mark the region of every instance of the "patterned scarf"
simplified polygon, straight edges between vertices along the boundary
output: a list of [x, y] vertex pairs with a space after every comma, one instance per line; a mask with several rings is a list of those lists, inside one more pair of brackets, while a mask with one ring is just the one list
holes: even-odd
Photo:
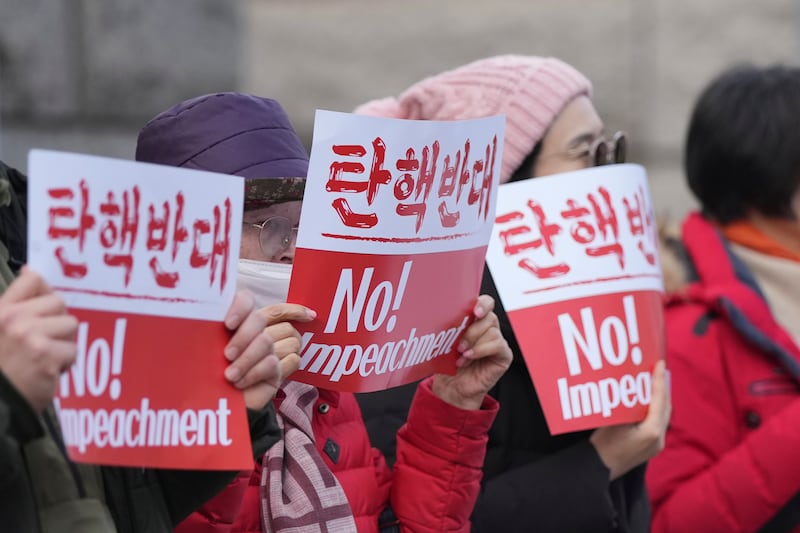
[[350, 533], [356, 530], [352, 512], [341, 485], [319, 455], [312, 430], [311, 418], [319, 393], [315, 387], [297, 382], [288, 382], [281, 388], [286, 395], [278, 410], [278, 421], [284, 433], [283, 438], [264, 454], [262, 476], [260, 485], [262, 529], [265, 533]]

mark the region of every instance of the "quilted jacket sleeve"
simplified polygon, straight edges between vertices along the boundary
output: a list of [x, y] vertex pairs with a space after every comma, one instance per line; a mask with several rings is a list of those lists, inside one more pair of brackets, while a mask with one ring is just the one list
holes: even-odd
[[184, 520], [174, 529], [175, 533], [225, 533], [230, 532], [240, 510], [244, 494], [248, 487], [251, 471], [243, 471], [221, 492]]
[[650, 462], [647, 474], [648, 487], [653, 503], [653, 533], [729, 532], [757, 532], [800, 488], [800, 463], [797, 452], [800, 446], [800, 400], [795, 400], [744, 437], [737, 434], [737, 414], [729, 384], [721, 353], [720, 338], [737, 335], [723, 320], [713, 320], [704, 336], [691, 333], [699, 313], [668, 314], [668, 364], [671, 371], [673, 412], [664, 450]]
[[432, 393], [432, 377], [420, 383], [410, 410], [407, 422], [397, 434], [397, 461], [394, 467], [394, 478], [391, 493], [391, 505], [404, 532], [468, 532], [470, 528], [469, 518], [479, 492], [489, 429], [496, 415], [498, 407], [497, 401], [487, 395], [481, 410], [469, 411], [450, 406]]

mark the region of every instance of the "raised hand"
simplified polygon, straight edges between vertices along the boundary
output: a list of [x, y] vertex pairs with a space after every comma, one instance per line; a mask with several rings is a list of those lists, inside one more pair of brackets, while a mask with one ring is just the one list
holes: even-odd
[[501, 334], [497, 317], [493, 312], [494, 301], [489, 295], [480, 295], [472, 313], [476, 319], [465, 332], [457, 348], [461, 355], [457, 361], [457, 373], [453, 376], [438, 374], [434, 376], [433, 391], [439, 398], [452, 405], [465, 409], [480, 409], [485, 396], [510, 366], [513, 356], [508, 344]]
[[245, 404], [251, 409], [261, 409], [273, 398], [282, 381], [298, 368], [300, 360], [301, 337], [290, 321], [307, 322], [315, 319], [315, 312], [301, 305], [283, 303], [275, 304], [256, 310], [254, 296], [249, 291], [241, 291], [237, 294], [225, 319], [225, 326], [235, 332], [225, 349], [225, 357], [232, 363], [225, 369], [225, 377], [238, 388], [244, 391]]
[[671, 403], [665, 362], [661, 360], [654, 367], [652, 397], [647, 417], [640, 423], [618, 425], [599, 428], [592, 433], [590, 439], [602, 461], [610, 469], [610, 480], [614, 480], [656, 455], [664, 446], [666, 431], [671, 413]]
[[41, 276], [29, 269], [23, 268], [21, 275], [10, 285], [0, 299], [0, 369], [9, 381], [37, 412], [41, 412], [50, 404], [57, 389], [60, 375], [71, 366], [77, 354], [75, 339], [79, 321], [68, 313], [63, 299], [54, 292]]

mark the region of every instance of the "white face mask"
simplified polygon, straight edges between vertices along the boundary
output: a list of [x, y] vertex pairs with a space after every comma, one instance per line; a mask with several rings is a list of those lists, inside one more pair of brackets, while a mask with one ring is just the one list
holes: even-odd
[[278, 263], [242, 259], [238, 261], [237, 277], [237, 290], [248, 289], [255, 295], [256, 305], [259, 308], [278, 303], [283, 303], [287, 302], [289, 284], [292, 268], [291, 264]]

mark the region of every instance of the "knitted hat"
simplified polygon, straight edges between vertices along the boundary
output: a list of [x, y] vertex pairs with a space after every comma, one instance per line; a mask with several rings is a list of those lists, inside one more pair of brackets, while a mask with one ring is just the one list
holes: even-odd
[[[277, 101], [240, 93], [219, 93], [202, 96], [182, 102], [159, 114], [148, 122], [139, 133], [136, 151], [136, 160], [180, 167], [204, 170], [241, 176], [248, 179], [246, 186], [246, 202], [248, 206], [301, 199], [308, 168], [308, 155], [292, 126], [286, 113]], [[265, 180], [256, 178], [295, 178], [278, 180]]]
[[515, 55], [504, 55], [480, 60], [425, 79], [410, 87], [396, 99], [391, 97], [369, 102], [357, 108], [354, 113], [375, 116], [421, 120], [449, 120], [481, 118], [501, 114], [506, 115], [506, 124], [501, 177], [501, 183], [508, 181], [513, 173], [542, 138], [554, 120], [570, 101], [580, 95], [591, 96], [591, 82], [571, 66], [555, 58]]

